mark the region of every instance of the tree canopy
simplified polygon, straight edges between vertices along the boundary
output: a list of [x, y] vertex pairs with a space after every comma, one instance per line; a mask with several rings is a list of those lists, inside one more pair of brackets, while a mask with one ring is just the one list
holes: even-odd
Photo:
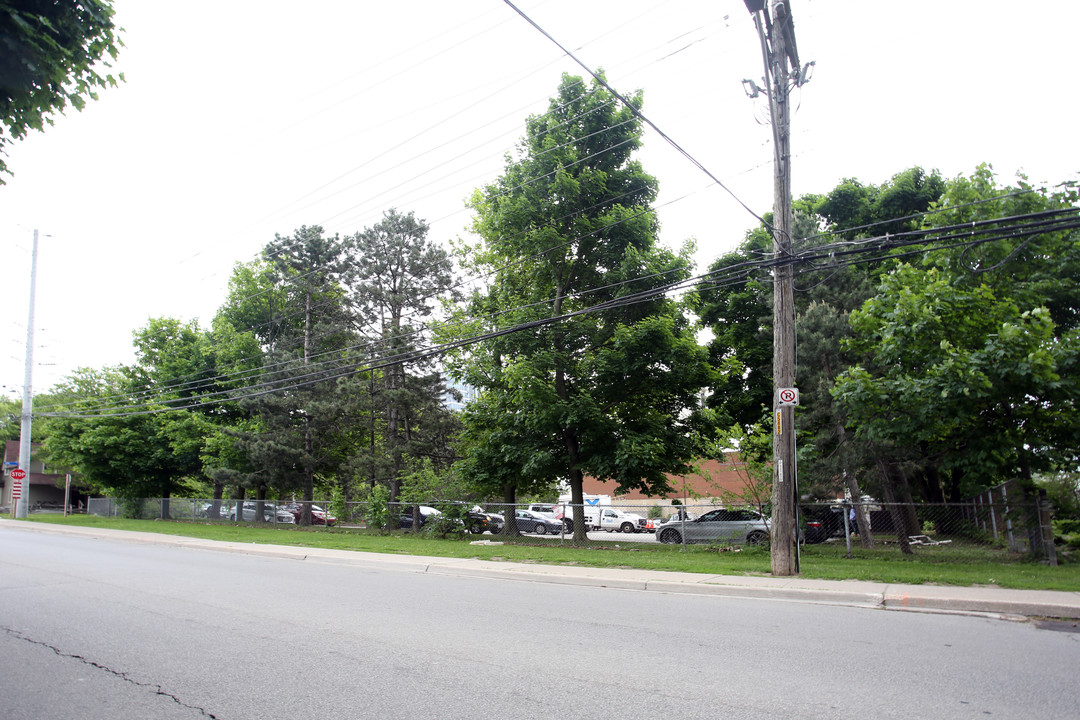
[[98, 68], [110, 68], [123, 44], [113, 19], [114, 13], [112, 0], [80, 0], [76, 2], [58, 2], [54, 0], [0, 0], [0, 103], [0, 118], [4, 131], [0, 133], [0, 184], [4, 183], [3, 175], [9, 171], [3, 158], [7, 143], [24, 137], [30, 129], [44, 130], [45, 124], [53, 124], [52, 114], [63, 111], [69, 104], [81, 111], [87, 98], [97, 100], [96, 90], [124, 81], [123, 74], [101, 73]]

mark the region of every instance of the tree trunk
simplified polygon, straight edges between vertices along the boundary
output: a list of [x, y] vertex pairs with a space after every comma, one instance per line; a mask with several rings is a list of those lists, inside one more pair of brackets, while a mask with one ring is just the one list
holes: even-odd
[[856, 477], [851, 473], [846, 473], [846, 481], [855, 511], [856, 523], [855, 530], [859, 533], [860, 543], [863, 548], [872, 549], [875, 545], [868, 511], [862, 504], [862, 495]]
[[[856, 523], [856, 529], [859, 535], [861, 547], [869, 549], [874, 547], [874, 541], [868, 511], [861, 505], [862, 495], [855, 473], [849, 470], [848, 453], [844, 452], [842, 456], [843, 468], [843, 473], [855, 511]], [[836, 429], [839, 447], [843, 448], [846, 440], [846, 429], [839, 419], [836, 423]]]
[[942, 503], [946, 502], [945, 492], [943, 480], [935, 462], [928, 460], [925, 464], [924, 470], [927, 480], [927, 487], [930, 494], [928, 499], [934, 502], [938, 502]]
[[369, 428], [370, 470], [369, 483], [371, 488], [374, 488], [378, 480], [376, 466], [376, 414], [377, 408], [374, 376], [375, 372], [373, 369], [369, 375], [369, 393], [370, 397]]
[[908, 535], [922, 534], [922, 525], [918, 518], [911, 487], [907, 474], [901, 467], [897, 466], [894, 471], [898, 481], [895, 486], [898, 490], [905, 527]]
[[571, 429], [567, 429], [563, 432], [570, 461], [569, 474], [569, 482], [571, 489], [571, 499], [573, 519], [573, 542], [582, 543], [588, 540], [584, 506], [583, 481], [583, 473], [578, 463], [579, 458], [578, 451], [578, 440], [575, 432]]
[[897, 538], [902, 554], [909, 555], [913, 554], [910, 544], [906, 524], [906, 520], [897, 501], [897, 495], [894, 485], [894, 480], [891, 476], [884, 461], [879, 456], [876, 460], [876, 464], [881, 475], [886, 502], [888, 506], [891, 519], [897, 534]]
[[258, 523], [260, 522], [264, 522], [265, 516], [265, 502], [267, 489], [265, 485], [259, 485], [256, 491], [256, 494], [253, 520]]
[[514, 537], [521, 536], [516, 524], [516, 486], [513, 482], [504, 484], [503, 488], [504, 514], [504, 525], [502, 533], [510, 537]]
[[237, 498], [233, 512], [233, 518], [237, 521], [242, 521], [243, 517], [242, 515], [243, 505], [246, 494], [246, 489], [242, 486], [237, 489]]
[[222, 497], [223, 499], [224, 484], [219, 481], [215, 481], [214, 484], [212, 503], [210, 511], [210, 518], [217, 520], [221, 520]]
[[[569, 463], [568, 475], [571, 492], [571, 503], [573, 507], [573, 542], [582, 543], [587, 540], [585, 521], [583, 490], [583, 473], [580, 466], [580, 451], [579, 442], [575, 429], [571, 427], [564, 427], [563, 434]], [[569, 396], [564, 369], [560, 363], [556, 363], [554, 379], [555, 389], [560, 399], [567, 401]], [[560, 284], [557, 289], [552, 311], [554, 317], [562, 312], [562, 305], [565, 295], [565, 288]], [[556, 327], [554, 341], [557, 357], [562, 357], [564, 350], [561, 335]]]
[[313, 500], [314, 460], [313, 440], [310, 425], [310, 419], [305, 416], [305, 454], [303, 488], [303, 500], [300, 521], [301, 526], [311, 526], [311, 504]]

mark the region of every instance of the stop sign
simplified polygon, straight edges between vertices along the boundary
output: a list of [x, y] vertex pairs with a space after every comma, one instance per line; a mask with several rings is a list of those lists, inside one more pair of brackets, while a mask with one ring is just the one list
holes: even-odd
[[20, 468], [15, 468], [10, 471], [10, 477], [14, 480], [23, 480], [26, 476], [26, 471]]

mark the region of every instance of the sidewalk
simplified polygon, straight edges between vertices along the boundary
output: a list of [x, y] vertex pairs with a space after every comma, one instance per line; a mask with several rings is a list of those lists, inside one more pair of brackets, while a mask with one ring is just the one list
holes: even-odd
[[379, 568], [398, 571], [578, 585], [654, 592], [683, 593], [730, 597], [761, 598], [895, 610], [950, 612], [1012, 616], [1080, 619], [1080, 592], [927, 585], [910, 585], [857, 581], [840, 581], [750, 576], [733, 576], [642, 570], [549, 565], [469, 559], [380, 554], [342, 550], [226, 542], [152, 533], [42, 524], [0, 519], [0, 531], [10, 530], [73, 535], [131, 542], [165, 544], [194, 549]]

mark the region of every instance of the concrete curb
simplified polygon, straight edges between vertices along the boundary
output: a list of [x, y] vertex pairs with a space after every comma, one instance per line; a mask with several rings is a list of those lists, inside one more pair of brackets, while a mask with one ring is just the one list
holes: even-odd
[[927, 585], [905, 585], [858, 581], [841, 581], [755, 576], [731, 576], [644, 570], [563, 566], [470, 559], [381, 554], [355, 551], [217, 541], [153, 533], [53, 525], [0, 519], [0, 530], [18, 530], [174, 546], [202, 550], [298, 560], [308, 560], [397, 571], [572, 585], [626, 590], [779, 600], [892, 610], [1076, 619], [1080, 618], [1080, 592]]

